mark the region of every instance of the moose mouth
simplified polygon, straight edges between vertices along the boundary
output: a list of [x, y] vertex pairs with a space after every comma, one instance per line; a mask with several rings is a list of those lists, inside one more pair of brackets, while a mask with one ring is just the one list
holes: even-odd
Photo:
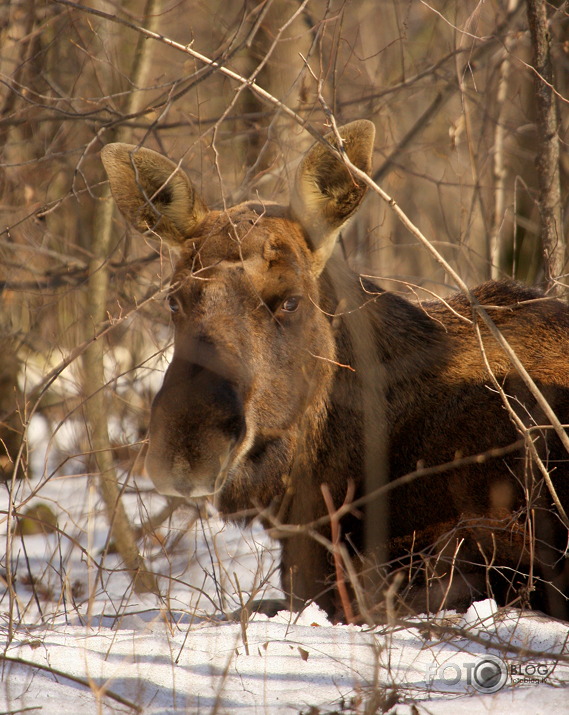
[[208, 500], [215, 503], [216, 497], [223, 488], [228, 476], [232, 462], [230, 455], [221, 463], [218, 471], [214, 473], [210, 470], [192, 469], [191, 465], [182, 457], [175, 457], [170, 466], [165, 466], [162, 461], [149, 453], [145, 465], [145, 471], [151, 479], [157, 491], [164, 496], [181, 497], [189, 501], [200, 500]]
[[164, 496], [181, 497], [189, 501], [210, 501], [217, 507], [221, 493], [236, 471], [238, 466], [246, 457], [251, 448], [247, 435], [247, 430], [243, 429], [238, 438], [227, 439], [223, 445], [218, 444], [215, 452], [201, 451], [204, 458], [192, 460], [186, 455], [169, 451], [169, 444], [151, 437], [149, 449], [145, 462], [145, 472], [151, 479], [157, 491]]

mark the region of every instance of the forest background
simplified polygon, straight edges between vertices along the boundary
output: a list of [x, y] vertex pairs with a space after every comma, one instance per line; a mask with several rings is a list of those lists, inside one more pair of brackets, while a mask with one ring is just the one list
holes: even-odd
[[[569, 52], [567, 3], [509, 0], [482, 2], [447, 0], [264, 0], [89, 2], [22, 0], [0, 6], [0, 345], [0, 470], [8, 486], [24, 475], [42, 485], [55, 475], [78, 473], [96, 476], [114, 543], [132, 574], [142, 565], [138, 540], [144, 528], [132, 529], [121, 501], [144, 448], [150, 402], [164, 369], [172, 334], [164, 298], [174, 258], [166, 248], [131, 231], [114, 208], [98, 154], [110, 141], [125, 141], [159, 150], [182, 165], [210, 206], [228, 205], [253, 196], [285, 201], [296, 163], [316, 134], [358, 118], [372, 119], [377, 129], [373, 178], [398, 204], [460, 278], [470, 286], [490, 278], [511, 277], [563, 294], [569, 161], [567, 149]], [[413, 299], [446, 294], [457, 286], [448, 269], [403, 224], [391, 207], [370, 191], [364, 207], [343, 235], [340, 248], [354, 269]], [[30, 459], [30, 426], [41, 419], [49, 438], [44, 461]], [[176, 504], [167, 504], [159, 515], [142, 514], [143, 527], [159, 525]], [[53, 515], [27, 513], [36, 525]], [[137, 587], [154, 590], [152, 575]], [[6, 565], [7, 590], [14, 577]]]

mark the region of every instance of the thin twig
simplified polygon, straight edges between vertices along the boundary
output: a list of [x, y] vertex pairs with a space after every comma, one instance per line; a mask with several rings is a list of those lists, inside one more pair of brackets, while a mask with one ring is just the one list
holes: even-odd
[[[330, 519], [331, 538], [333, 549], [333, 554], [336, 576], [336, 585], [344, 614], [347, 623], [354, 623], [354, 615], [349, 595], [346, 587], [344, 571], [339, 548], [341, 540], [341, 531], [336, 509], [327, 483], [321, 483], [321, 489], [322, 493]], [[354, 484], [350, 480], [343, 506], [349, 505], [352, 500], [354, 492]]]
[[[24, 659], [0, 654], [0, 661], [16, 664], [31, 668], [35, 668], [49, 673], [56, 676], [69, 680], [82, 686], [89, 690], [93, 690], [88, 680], [63, 671], [48, 665], [38, 663]], [[128, 707], [137, 713], [143, 713], [143, 708], [135, 703], [112, 691], [103, 689], [104, 696]]]

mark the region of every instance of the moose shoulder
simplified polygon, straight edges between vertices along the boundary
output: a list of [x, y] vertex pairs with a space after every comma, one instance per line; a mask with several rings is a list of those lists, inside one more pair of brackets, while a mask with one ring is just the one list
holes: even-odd
[[[567, 532], [563, 511], [569, 509], [568, 455], [538, 403], [494, 337], [476, 318], [471, 297], [485, 308], [563, 424], [569, 422], [569, 309], [563, 304], [513, 282], [492, 282], [446, 300], [414, 304], [355, 275], [332, 253], [339, 231], [360, 205], [366, 189], [324, 144], [316, 143], [300, 163], [289, 207], [255, 201], [222, 210], [208, 210], [179, 165], [148, 149], [122, 144], [109, 144], [102, 152], [114, 199], [133, 226], [180, 247], [168, 299], [175, 329], [174, 356], [152, 406], [147, 471], [162, 494], [213, 500], [225, 515], [236, 518], [252, 509], [263, 511], [267, 523], [282, 523], [282, 585], [298, 604], [312, 598], [332, 616], [340, 613], [330, 541], [329, 512], [322, 490], [327, 488], [337, 509], [348, 496], [360, 506], [346, 511], [340, 523], [342, 539], [359, 574], [353, 595], [367, 614], [382, 610], [386, 588], [398, 570], [406, 576], [399, 588], [402, 601], [419, 610], [466, 606], [475, 598], [491, 593], [502, 603], [532, 604], [555, 615], [567, 616]], [[340, 128], [344, 151], [355, 166], [369, 173], [375, 129], [369, 121], [357, 121]], [[337, 148], [337, 138], [331, 134], [325, 140]], [[563, 508], [553, 505], [555, 492]], [[379, 489], [373, 500], [364, 497]]]

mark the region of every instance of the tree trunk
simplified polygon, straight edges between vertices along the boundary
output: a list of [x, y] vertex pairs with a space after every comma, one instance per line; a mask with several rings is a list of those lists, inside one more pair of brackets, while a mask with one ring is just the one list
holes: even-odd
[[527, 11], [532, 45], [537, 119], [538, 147], [536, 162], [539, 186], [539, 207], [541, 223], [541, 238], [547, 287], [555, 294], [560, 295], [564, 292], [564, 286], [558, 282], [565, 268], [565, 242], [563, 230], [559, 161], [558, 112], [554, 87], [550, 48], [551, 37], [548, 26], [545, 0], [527, 0]]
[[[122, 502], [113, 459], [107, 424], [106, 385], [103, 366], [105, 349], [104, 338], [93, 342], [86, 351], [83, 360], [86, 398], [85, 411], [92, 453], [100, 478], [100, 488], [111, 527], [111, 535], [118, 552], [133, 577], [135, 591], [140, 592], [158, 592], [158, 588], [153, 574], [147, 570], [138, 549], [134, 532], [127, 516]], [[90, 263], [87, 301], [90, 323], [89, 329], [95, 331], [106, 318], [109, 275], [106, 265], [112, 250], [112, 223], [114, 204], [107, 189], [95, 217], [93, 230], [92, 259]], [[130, 75], [134, 88], [144, 87], [150, 66], [150, 53], [154, 45], [149, 42], [139, 41], [136, 48]], [[160, 0], [147, 0], [143, 25], [154, 31], [159, 13]], [[134, 89], [128, 96], [126, 114], [131, 114], [141, 107], [141, 93]], [[129, 138], [124, 128], [120, 127], [112, 135], [106, 134], [107, 141], [125, 141]]]

